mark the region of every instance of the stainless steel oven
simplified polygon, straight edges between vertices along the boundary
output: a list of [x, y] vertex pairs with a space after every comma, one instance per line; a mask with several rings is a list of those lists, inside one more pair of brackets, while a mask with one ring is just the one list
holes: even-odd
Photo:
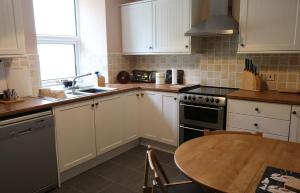
[[180, 124], [179, 129], [179, 144], [185, 143], [184, 142], [195, 138], [204, 136], [204, 130], [203, 128], [199, 128], [187, 126]]
[[179, 112], [180, 110], [179, 116], [180, 114], [180, 124], [187, 125], [201, 126], [201, 127], [209, 129], [220, 130], [224, 129], [224, 125], [225, 113], [224, 107], [213, 107], [201, 105], [191, 104], [180, 103]]
[[222, 96], [217, 96], [201, 95], [192, 93], [194, 94], [180, 94], [179, 113], [179, 144], [194, 138], [200, 137], [204, 135], [204, 129], [213, 130], [225, 130], [226, 122], [226, 97]]

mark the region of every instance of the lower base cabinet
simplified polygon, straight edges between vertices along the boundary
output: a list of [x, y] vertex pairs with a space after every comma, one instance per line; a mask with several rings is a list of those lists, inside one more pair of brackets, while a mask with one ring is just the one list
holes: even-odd
[[157, 141], [171, 145], [176, 146], [178, 145], [178, 95], [170, 93], [150, 92], [143, 92], [141, 96], [142, 118], [141, 117], [142, 122], [141, 127], [141, 135], [145, 138]]
[[94, 120], [94, 112], [92, 107], [93, 101], [88, 101], [60, 107], [54, 109], [56, 130], [56, 137], [58, 153], [60, 173], [96, 157], [95, 137]]
[[98, 100], [95, 100], [96, 107], [95, 112], [95, 119], [96, 137], [97, 151], [97, 155], [104, 153], [113, 149], [119, 146], [123, 143], [123, 135], [122, 120], [121, 122], [122, 116], [122, 112], [121, 108], [122, 104], [120, 95], [115, 97]]
[[293, 106], [292, 109], [291, 121], [290, 136], [290, 140], [291, 142], [295, 142], [300, 143], [300, 106]]
[[129, 142], [138, 138], [139, 116], [139, 93], [135, 92], [104, 98], [95, 101], [96, 106], [95, 113], [96, 142], [97, 146], [97, 155], [101, 154], [116, 148], [121, 145]]
[[62, 106], [54, 109], [56, 129], [57, 147], [59, 153], [59, 157], [60, 172], [65, 171], [107, 152], [112, 150], [122, 145], [139, 138], [141, 136], [145, 138], [171, 145], [177, 146], [178, 142], [178, 105], [177, 94], [156, 92], [127, 92], [129, 93], [118, 94], [87, 101]]
[[238, 100], [229, 99], [227, 109], [227, 130], [232, 131], [258, 132], [262, 132], [264, 137], [282, 140], [289, 141], [290, 136], [290, 127], [291, 119], [290, 121], [291, 111], [291, 105], [278, 104], [252, 101], [248, 101]]
[[122, 99], [122, 112], [123, 110], [122, 116], [123, 120], [122, 123], [124, 139], [125, 142], [129, 142], [134, 140], [138, 138], [139, 137], [140, 117], [140, 93], [138, 92], [133, 92], [131, 93], [125, 93]]

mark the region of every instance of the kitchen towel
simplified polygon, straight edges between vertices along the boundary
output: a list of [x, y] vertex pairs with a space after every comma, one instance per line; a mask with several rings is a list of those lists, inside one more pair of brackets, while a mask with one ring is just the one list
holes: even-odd
[[177, 80], [177, 69], [173, 68], [172, 71], [172, 84], [177, 84], [178, 83]]

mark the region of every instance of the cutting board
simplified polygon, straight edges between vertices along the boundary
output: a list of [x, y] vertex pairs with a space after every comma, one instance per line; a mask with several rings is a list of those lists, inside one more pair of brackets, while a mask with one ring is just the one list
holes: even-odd
[[30, 74], [29, 70], [27, 66], [19, 66], [13, 67], [15, 66], [11, 66], [8, 68], [6, 68], [6, 77], [7, 87], [11, 89], [15, 89], [18, 94], [19, 98], [20, 97], [32, 96], [32, 87]]

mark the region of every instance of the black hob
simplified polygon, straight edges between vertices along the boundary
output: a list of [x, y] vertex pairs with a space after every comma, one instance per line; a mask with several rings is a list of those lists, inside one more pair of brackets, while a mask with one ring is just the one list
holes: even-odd
[[181, 93], [192, 94], [199, 95], [216, 96], [225, 96], [230, 93], [235, 91], [238, 90], [233, 88], [217, 87], [213, 87], [197, 85], [196, 86], [188, 87], [181, 90], [180, 91]]
[[219, 87], [213, 87], [197, 85], [196, 86], [188, 87], [184, 88], [180, 90], [180, 102], [183, 102], [193, 104], [198, 104], [214, 106], [221, 106], [225, 107], [226, 105], [226, 95], [237, 90], [238, 89]]

